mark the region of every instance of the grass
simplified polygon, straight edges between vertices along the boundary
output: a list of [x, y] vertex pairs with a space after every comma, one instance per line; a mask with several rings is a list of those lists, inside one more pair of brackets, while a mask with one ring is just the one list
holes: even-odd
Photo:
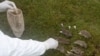
[[[73, 37], [71, 39], [72, 42], [78, 39], [85, 40], [87, 42], [88, 46], [87, 50], [86, 48], [85, 51], [85, 56], [92, 56], [92, 54], [95, 49], [95, 45], [99, 45], [100, 43], [100, 25], [99, 27], [100, 23], [100, 1], [98, 0], [12, 0], [16, 3], [17, 7], [23, 10], [25, 22], [25, 31], [22, 37], [22, 39], [30, 39], [30, 38], [42, 41], [46, 39], [50, 36], [58, 36], [66, 38], [67, 37], [65, 37], [58, 33], [61, 29], [60, 23], [64, 23], [65, 27], [67, 28], [68, 25], [72, 25], [71, 26], [75, 25], [77, 26], [77, 30], [71, 29], [71, 30], [73, 33]], [[6, 13], [0, 13], [1, 17], [0, 15], [0, 29], [5, 33], [11, 36], [13, 36], [12, 32], [8, 24], [6, 17]], [[84, 39], [77, 34], [80, 30], [82, 30], [85, 29], [89, 31], [92, 35], [93, 36], [92, 38], [88, 40]], [[64, 55], [57, 51], [53, 50], [54, 51], [50, 50], [43, 55], [44, 56], [51, 56], [52, 53], [52, 56], [64, 56]], [[96, 54], [96, 56], [99, 56], [100, 54]], [[97, 49], [96, 51], [98, 51]], [[69, 46], [70, 48], [70, 45]], [[67, 49], [67, 46], [66, 47]]]

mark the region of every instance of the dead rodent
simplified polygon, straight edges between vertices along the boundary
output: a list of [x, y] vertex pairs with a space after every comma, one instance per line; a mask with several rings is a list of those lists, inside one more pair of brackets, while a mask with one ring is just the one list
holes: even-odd
[[79, 40], [77, 40], [73, 43], [75, 44], [85, 48], [87, 48], [87, 43], [86, 45], [85, 41]]
[[57, 37], [54, 39], [59, 40], [57, 41], [61, 44], [70, 44], [70, 40], [62, 37]]
[[72, 47], [72, 48], [69, 52], [68, 50], [66, 56], [84, 56], [84, 51], [77, 47]]
[[81, 30], [79, 33], [79, 35], [84, 36], [82, 37], [88, 38], [92, 37], [90, 33], [86, 30]]
[[80, 55], [84, 54], [84, 51], [77, 47], [73, 47], [71, 51], [72, 52], [75, 54], [79, 54]]
[[72, 37], [72, 34], [69, 29], [67, 30], [64, 26], [62, 22], [61, 25], [61, 29], [60, 33], [66, 36], [67, 37]]
[[65, 48], [62, 46], [57, 46], [59, 47], [55, 50], [57, 50], [62, 53], [65, 54], [66, 54]]
[[66, 36], [67, 37], [72, 37], [72, 34], [69, 30], [63, 29], [59, 32], [62, 34]]

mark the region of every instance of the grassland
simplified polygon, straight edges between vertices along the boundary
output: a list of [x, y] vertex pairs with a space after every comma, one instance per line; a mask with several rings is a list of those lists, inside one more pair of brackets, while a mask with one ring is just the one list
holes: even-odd
[[[66, 37], [61, 35], [60, 33], [59, 35], [59, 30], [60, 32], [61, 28], [60, 24], [63, 23], [64, 23], [64, 24], [67, 30], [67, 26], [72, 25], [70, 26], [76, 25], [77, 27], [77, 28], [75, 31], [72, 27], [71, 31], [73, 32], [73, 37], [71, 38], [71, 42], [76, 41], [74, 40], [80, 39], [86, 41], [88, 45], [88, 47], [89, 48], [85, 49], [85, 56], [92, 56], [93, 52], [95, 51], [99, 51], [98, 52], [96, 55], [96, 56], [100, 56], [99, 48], [98, 50], [95, 49], [96, 44], [97, 45], [100, 45], [100, 1], [98, 0], [12, 0], [16, 3], [17, 7], [23, 10], [25, 23], [25, 31], [22, 37], [20, 38], [25, 39], [30, 39], [30, 38], [42, 41], [46, 39], [50, 36], [57, 36], [66, 38]], [[0, 15], [0, 29], [5, 33], [11, 36], [13, 36], [12, 32], [8, 24], [6, 17], [6, 13], [0, 13], [1, 17]], [[78, 32], [83, 29], [87, 30], [92, 34], [92, 38], [87, 40], [88, 39], [83, 39], [82, 37], [78, 35]], [[64, 55], [57, 51], [53, 50], [50, 50], [43, 55], [44, 56], [64, 56]], [[73, 45], [69, 45], [64, 47], [67, 48], [68, 46], [68, 48], [72, 46]]]

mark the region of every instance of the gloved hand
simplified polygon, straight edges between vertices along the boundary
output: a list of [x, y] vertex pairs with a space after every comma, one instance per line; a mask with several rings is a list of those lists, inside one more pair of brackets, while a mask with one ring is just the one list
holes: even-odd
[[8, 9], [12, 9], [16, 8], [16, 6], [14, 2], [10, 1], [4, 1], [0, 3], [0, 12], [4, 12], [8, 10]]
[[46, 47], [46, 49], [56, 49], [58, 46], [58, 41], [52, 38], [50, 38], [45, 41], [44, 42], [44, 43]]

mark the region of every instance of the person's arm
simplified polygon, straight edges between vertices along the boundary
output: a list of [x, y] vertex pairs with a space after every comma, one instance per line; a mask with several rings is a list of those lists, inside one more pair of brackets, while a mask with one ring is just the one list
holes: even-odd
[[[6, 35], [1, 32], [0, 33], [0, 39], [3, 41], [0, 41], [0, 52], [3, 52], [1, 53], [0, 54], [0, 56], [40, 56], [44, 54], [46, 50], [51, 49], [56, 49], [58, 45], [58, 41], [52, 38], [50, 38], [47, 40], [43, 42], [38, 41], [30, 39], [31, 40], [23, 40], [16, 38], [12, 38]], [[5, 50], [7, 51], [4, 51]]]

